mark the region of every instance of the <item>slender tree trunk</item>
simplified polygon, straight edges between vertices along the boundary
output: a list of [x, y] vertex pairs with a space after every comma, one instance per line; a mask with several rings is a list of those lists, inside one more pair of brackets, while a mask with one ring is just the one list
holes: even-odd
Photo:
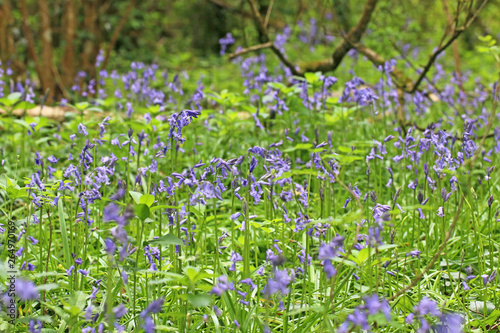
[[54, 67], [53, 62], [53, 56], [52, 33], [51, 25], [50, 20], [49, 5], [48, 0], [40, 0], [38, 1], [41, 19], [41, 30], [42, 52], [42, 61], [43, 67], [41, 68], [43, 77], [42, 82], [42, 87], [44, 91], [50, 89], [48, 97], [48, 101], [53, 100], [56, 93], [55, 89], [56, 87], [56, 81], [54, 77], [53, 70]]
[[62, 78], [63, 82], [66, 87], [70, 87], [72, 84], [75, 77], [75, 40], [77, 25], [76, 5], [74, 0], [67, 0], [65, 5], [63, 21], [65, 46], [63, 59], [62, 64]]
[[99, 50], [99, 38], [98, 9], [99, 0], [85, 0], [84, 3], [84, 13], [85, 17], [84, 22], [84, 30], [87, 32], [88, 36], [83, 43], [82, 66], [84, 71], [89, 74], [91, 78], [96, 78], [96, 65], [95, 67], [96, 60]]
[[107, 66], [110, 56], [111, 52], [113, 49], [123, 28], [128, 20], [129, 17], [132, 11], [135, 6], [136, 0], [131, 0], [125, 11], [122, 15], [122, 17], [119, 22], [114, 31], [108, 46], [105, 53], [105, 58], [100, 68], [103, 69]]
[[13, 70], [15, 74], [19, 74], [24, 72], [24, 66], [17, 56], [16, 58], [15, 46], [12, 31], [12, 27], [14, 24], [14, 19], [12, 15], [11, 5], [10, 0], [0, 0], [0, 60], [5, 67], [8, 64]]
[[29, 14], [28, 9], [26, 4], [26, 0], [20, 0], [20, 10], [22, 15], [23, 29], [24, 34], [27, 41], [27, 46], [28, 56], [34, 63], [36, 72], [41, 85], [43, 87], [48, 86], [44, 75], [43, 74], [43, 70], [37, 53], [34, 39], [28, 21]]
[[12, 23], [12, 18], [10, 9], [10, 5], [9, 1], [5, 0], [1, 2], [0, 9], [0, 59], [4, 62], [8, 60], [9, 58], [8, 39], [9, 39], [10, 29], [9, 27]]

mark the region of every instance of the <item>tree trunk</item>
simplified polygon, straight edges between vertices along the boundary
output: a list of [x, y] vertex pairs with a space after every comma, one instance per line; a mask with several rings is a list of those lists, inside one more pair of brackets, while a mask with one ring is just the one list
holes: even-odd
[[8, 43], [10, 32], [10, 26], [12, 23], [12, 18], [10, 8], [10, 4], [8, 0], [4, 0], [0, 7], [0, 18], [1, 16], [0, 25], [0, 60], [5, 63], [9, 58], [9, 52], [10, 52], [9, 48]]
[[86, 0], [84, 3], [84, 13], [85, 17], [84, 22], [84, 30], [88, 34], [83, 43], [82, 68], [86, 73], [90, 75], [90, 78], [96, 78], [96, 65], [95, 67], [96, 60], [99, 50], [99, 30], [100, 32], [98, 21], [98, 0]]
[[54, 66], [53, 63], [53, 56], [52, 33], [50, 21], [50, 17], [48, 0], [40, 0], [38, 1], [41, 19], [41, 30], [42, 52], [42, 61], [43, 67], [41, 68], [42, 72], [43, 79], [40, 77], [42, 84], [42, 88], [45, 92], [49, 88], [49, 92], [48, 99], [49, 101], [53, 100], [56, 94], [55, 87], [56, 89], [56, 81], [52, 70]]
[[71, 87], [72, 84], [75, 77], [75, 40], [77, 25], [77, 19], [75, 1], [73, 0], [67, 0], [65, 5], [63, 21], [65, 45], [64, 54], [62, 62], [62, 78], [63, 82], [66, 87]]
[[12, 30], [12, 26], [14, 25], [14, 19], [12, 15], [10, 0], [3, 0], [0, 4], [0, 60], [4, 66], [9, 65], [16, 75], [24, 72], [25, 68], [23, 64], [16, 55], [14, 42]]
[[35, 42], [28, 21], [29, 14], [27, 9], [26, 0], [20, 0], [20, 9], [22, 16], [23, 26], [23, 30], [27, 43], [28, 58], [30, 58], [34, 63], [36, 72], [41, 85], [43, 87], [47, 85], [41, 64], [38, 57], [38, 53], [36, 51]]
[[122, 15], [122, 17], [119, 22], [114, 31], [108, 46], [105, 53], [105, 58], [102, 64], [101, 65], [100, 69], [105, 69], [107, 65], [112, 51], [118, 39], [118, 38], [130, 15], [135, 6], [136, 0], [131, 0], [125, 11]]

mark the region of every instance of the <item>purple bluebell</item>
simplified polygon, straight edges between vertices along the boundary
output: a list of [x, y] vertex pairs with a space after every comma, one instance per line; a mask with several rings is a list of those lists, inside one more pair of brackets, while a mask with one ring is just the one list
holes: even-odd
[[150, 303], [149, 304], [146, 309], [141, 312], [141, 317], [144, 318], [149, 315], [159, 313], [161, 310], [164, 302], [164, 298], [160, 298]]
[[33, 282], [19, 278], [16, 278], [15, 283], [15, 292], [17, 296], [20, 300], [34, 300], [38, 298], [39, 297], [39, 293], [37, 288]]

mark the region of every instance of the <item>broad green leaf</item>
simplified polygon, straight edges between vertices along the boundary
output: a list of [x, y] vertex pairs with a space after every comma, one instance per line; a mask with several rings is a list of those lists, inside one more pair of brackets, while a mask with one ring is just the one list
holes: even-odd
[[134, 207], [134, 211], [137, 217], [143, 221], [150, 216], [150, 212], [149, 207], [145, 204], [140, 204]]
[[179, 238], [176, 235], [169, 233], [157, 239], [155, 239], [148, 241], [149, 244], [165, 246], [175, 245], [179, 245], [183, 246], [184, 242]]
[[22, 101], [16, 105], [16, 109], [26, 110], [34, 108], [36, 105], [32, 103], [26, 101]]
[[140, 201], [141, 196], [142, 198], [142, 193], [137, 192], [133, 191], [129, 191], [129, 193], [133, 199], [136, 204], [140, 204], [141, 203]]
[[313, 84], [320, 80], [320, 79], [317, 73], [308, 72], [304, 74], [304, 76], [306, 79], [308, 83]]
[[[149, 208], [154, 203], [155, 199], [155, 197], [153, 195], [149, 194], [145, 194], [140, 197], [139, 202], [141, 204], [146, 204]], [[136, 191], [135, 193], [137, 193]]]
[[358, 258], [358, 259], [361, 264], [365, 261], [366, 261], [369, 256], [369, 251], [371, 250], [367, 247], [366, 247], [359, 251]]
[[75, 106], [78, 110], [82, 111], [86, 109], [90, 104], [87, 102], [82, 102], [75, 104]]

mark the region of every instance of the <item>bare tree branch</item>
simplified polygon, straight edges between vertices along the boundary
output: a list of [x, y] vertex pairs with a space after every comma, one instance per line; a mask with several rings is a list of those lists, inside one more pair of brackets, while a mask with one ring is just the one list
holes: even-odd
[[[230, 11], [238, 14], [246, 18], [253, 18], [253, 14], [250, 12], [241, 9], [225, 2], [221, 0], [208, 0], [211, 2]], [[268, 25], [280, 30], [284, 28], [286, 24], [282, 21], [273, 19], [269, 19], [268, 21]]]
[[461, 29], [456, 29], [450, 39], [443, 45], [433, 52], [423, 70], [415, 82], [413, 86], [409, 92], [414, 93], [418, 88], [421, 83], [432, 66], [438, 56], [449, 46], [453, 43], [453, 41], [457, 39], [464, 30], [463, 28], [459, 28]]
[[[260, 33], [266, 40], [266, 42], [270, 42], [270, 38], [268, 32], [267, 27], [265, 26], [259, 11], [254, 1], [255, 0], [248, 0], [250, 5], [255, 22]], [[290, 61], [282, 51], [273, 43], [272, 43], [270, 47], [274, 54], [280, 59], [283, 64], [289, 68], [293, 75], [302, 75], [300, 68]]]
[[257, 45], [252, 46], [238, 51], [230, 54], [229, 53], [228, 58], [229, 60], [234, 59], [234, 58], [247, 53], [260, 50], [271, 47], [273, 44], [273, 42], [270, 42], [269, 40], [269, 42]]
[[[351, 46], [356, 49], [359, 53], [363, 54], [367, 59], [377, 66], [382, 66], [385, 64], [386, 60], [381, 56], [373, 50], [361, 44], [357, 44], [351, 43]], [[393, 69], [390, 74], [396, 81], [396, 85], [404, 91], [409, 92], [412, 86], [412, 82], [410, 78], [406, 77], [402, 72], [397, 69]]]
[[[304, 71], [323, 71], [323, 72], [335, 70], [341, 62], [344, 56], [352, 49], [352, 45], [344, 39], [336, 48], [331, 58], [316, 62], [307, 63], [301, 66]], [[359, 43], [367, 28], [377, 4], [378, 0], [367, 0], [364, 7], [362, 14], [357, 24], [344, 37], [352, 43]]]
[[260, 33], [263, 35], [269, 40], [268, 32], [267, 31], [267, 27], [263, 24], [263, 20], [258, 9], [256, 4], [255, 4], [254, 0], [248, 0], [248, 1], [250, 5], [253, 17], [257, 24], [257, 27]]
[[267, 29], [269, 21], [272, 10], [274, 4], [274, 0], [271, 0], [266, 15], [264, 22], [264, 25]]
[[[462, 92], [464, 91], [462, 81], [462, 74], [461, 70], [460, 61], [459, 46], [457, 40], [455, 40], [452, 45], [453, 54], [454, 58], [455, 65], [455, 69], [458, 79], [459, 88], [460, 88]], [[444, 10], [449, 24], [451, 23], [453, 19], [451, 15], [447, 1], [448, 0], [442, 0]]]
[[[468, 11], [467, 17], [466, 21], [463, 26], [459, 28], [455, 27], [451, 36], [443, 45], [441, 45], [445, 38], [448, 33], [446, 30], [443, 36], [442, 41], [439, 46], [437, 50], [433, 52], [413, 86], [409, 93], [414, 93], [418, 88], [421, 83], [439, 55], [440, 54], [457, 39], [474, 20], [487, 2], [489, 0], [484, 0], [480, 7], [473, 13], [471, 9], [472, 5], [469, 6]], [[460, 3], [455, 18], [455, 26], [458, 22], [458, 17], [460, 13]]]

